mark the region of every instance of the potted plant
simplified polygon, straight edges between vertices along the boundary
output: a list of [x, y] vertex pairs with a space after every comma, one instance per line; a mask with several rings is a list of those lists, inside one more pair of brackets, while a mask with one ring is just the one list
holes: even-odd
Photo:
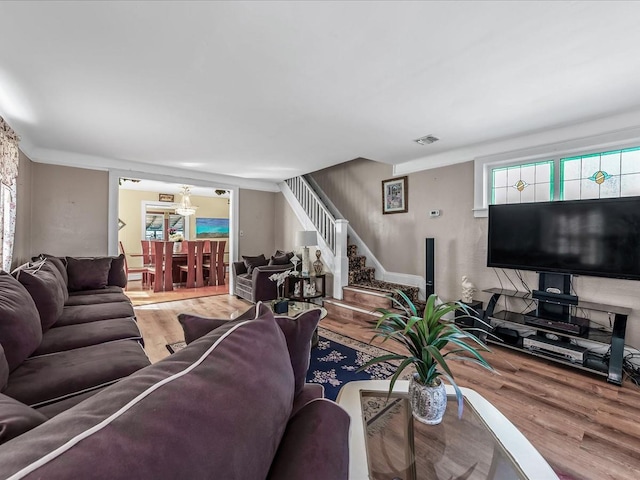
[[273, 311], [280, 314], [288, 312], [288, 299], [284, 297], [284, 285], [285, 278], [293, 273], [291, 270], [287, 270], [279, 273], [275, 273], [268, 277], [271, 281], [275, 281], [277, 290], [278, 297], [273, 303]]
[[[407, 350], [406, 354], [391, 353], [374, 358], [360, 369], [364, 369], [370, 365], [391, 360], [402, 360], [391, 379], [389, 393], [390, 394], [396, 381], [405, 369], [413, 365], [416, 371], [410, 380], [409, 389], [409, 399], [414, 417], [421, 422], [428, 424], [440, 424], [445, 411], [447, 398], [442, 376], [454, 387], [458, 406], [458, 414], [461, 418], [463, 407], [463, 396], [447, 363], [450, 360], [461, 360], [476, 364], [490, 371], [494, 371], [479, 352], [489, 350], [481, 340], [468, 330], [462, 330], [453, 323], [442, 319], [446, 315], [461, 311], [473, 318], [475, 312], [461, 302], [437, 303], [438, 299], [436, 295], [432, 295], [428, 298], [422, 317], [418, 316], [416, 308], [404, 292], [397, 290], [404, 302], [391, 298], [399, 310], [391, 311], [381, 308], [375, 309], [382, 314], [375, 326], [376, 333], [372, 340], [379, 337], [397, 342]], [[454, 347], [444, 351], [447, 346]]]

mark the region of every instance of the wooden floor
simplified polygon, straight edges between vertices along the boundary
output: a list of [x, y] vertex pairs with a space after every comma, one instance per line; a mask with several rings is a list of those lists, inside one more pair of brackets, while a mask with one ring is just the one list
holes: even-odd
[[[487, 359], [500, 373], [495, 374], [457, 362], [452, 368], [458, 384], [476, 390], [496, 406], [510, 421], [514, 423], [557, 471], [585, 480], [640, 480], [640, 388], [626, 380], [622, 388], [607, 384], [603, 377], [594, 376], [504, 348], [493, 347], [494, 352], [487, 354]], [[182, 330], [176, 318], [179, 312], [191, 312], [219, 318], [227, 318], [232, 312], [249, 308], [249, 303], [229, 295], [219, 295], [136, 307], [136, 315], [146, 343], [145, 349], [153, 363], [169, 354], [165, 344], [183, 340]], [[370, 329], [360, 323], [345, 324], [327, 317], [320, 323], [324, 327], [361, 341], [368, 342], [372, 336]], [[385, 344], [382, 348], [395, 349], [391, 344]]]

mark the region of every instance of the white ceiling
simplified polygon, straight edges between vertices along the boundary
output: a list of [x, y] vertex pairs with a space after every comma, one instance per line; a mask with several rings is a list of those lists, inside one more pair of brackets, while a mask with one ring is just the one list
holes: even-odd
[[[0, 2], [0, 113], [23, 138], [21, 148], [35, 161], [148, 171], [177, 167], [194, 176], [212, 173], [272, 182], [360, 157], [422, 169], [449, 155], [450, 162], [471, 160], [475, 145], [499, 154], [500, 142], [583, 122], [624, 115], [610, 128], [621, 129], [640, 126], [640, 66], [638, 58], [640, 2], [359, 2], [6, 2]], [[411, 140], [431, 133], [442, 140], [430, 146], [419, 146]]]

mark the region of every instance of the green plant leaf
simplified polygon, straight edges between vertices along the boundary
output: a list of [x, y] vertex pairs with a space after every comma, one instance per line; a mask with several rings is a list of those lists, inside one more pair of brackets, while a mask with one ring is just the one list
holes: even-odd
[[443, 374], [442, 375], [447, 379], [454, 389], [456, 397], [458, 409], [458, 418], [461, 419], [463, 414], [464, 402], [462, 393], [457, 384], [451, 375]]

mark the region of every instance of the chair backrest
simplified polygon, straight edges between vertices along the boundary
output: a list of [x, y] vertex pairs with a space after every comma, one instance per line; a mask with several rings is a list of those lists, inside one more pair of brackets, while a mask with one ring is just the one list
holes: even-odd
[[124, 247], [122, 241], [119, 241], [119, 247], [120, 253], [124, 255], [124, 262], [125, 272], [128, 276], [128, 265], [127, 258]]
[[225, 281], [224, 282], [225, 270], [224, 257], [225, 253], [226, 241], [222, 240], [218, 241], [216, 259], [216, 270], [218, 285], [224, 285]]
[[155, 241], [153, 244], [155, 271], [156, 278], [155, 281], [155, 291], [159, 290], [160, 285], [164, 285], [164, 290], [167, 291], [172, 290], [173, 284], [173, 242]]
[[149, 240], [141, 240], [142, 252], [142, 257], [143, 265], [149, 265], [153, 263], [152, 257], [155, 255], [155, 252], [153, 251], [151, 246], [152, 242]]

